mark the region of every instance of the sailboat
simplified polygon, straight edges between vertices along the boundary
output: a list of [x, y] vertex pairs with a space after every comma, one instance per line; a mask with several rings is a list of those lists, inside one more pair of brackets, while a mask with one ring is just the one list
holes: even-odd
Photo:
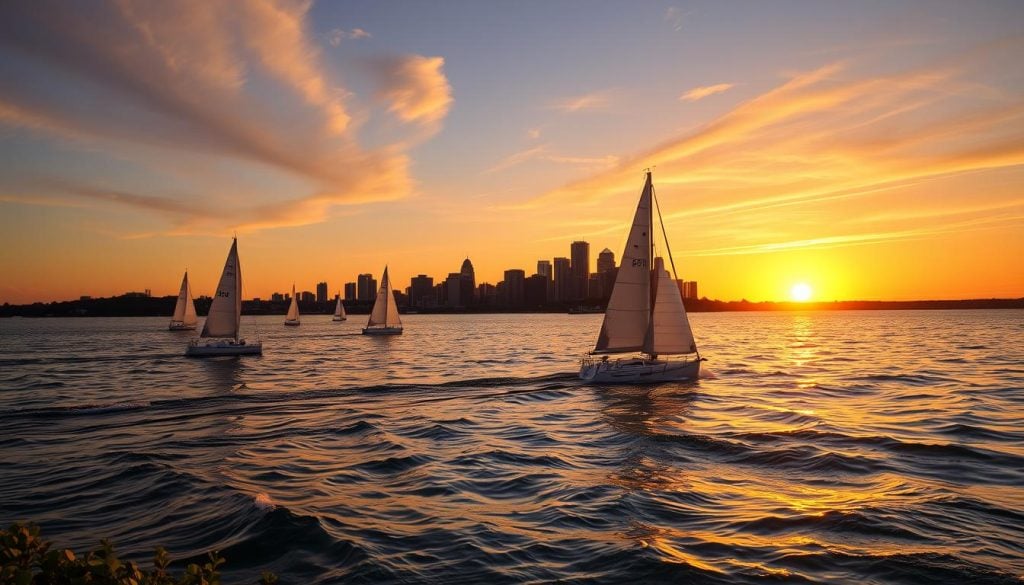
[[[184, 355], [194, 357], [250, 355], [262, 355], [262, 345], [260, 341], [249, 344], [239, 336], [242, 285], [241, 272], [237, 249], [237, 239], [233, 239], [216, 292], [199, 338], [192, 339]], [[206, 339], [205, 343], [200, 339]]]
[[[651, 173], [648, 169], [643, 188], [599, 335], [594, 348], [582, 362], [579, 376], [584, 380], [601, 383], [649, 383], [667, 381], [694, 380], [698, 377], [701, 361], [677, 284], [666, 268], [663, 259], [655, 257], [653, 232], [656, 201]], [[665, 241], [670, 263], [672, 259], [666, 235]], [[612, 354], [621, 354], [617, 359], [608, 359]]]
[[366, 327], [361, 331], [364, 335], [395, 335], [402, 334], [403, 329], [390, 283], [387, 266], [386, 265], [380, 287]]
[[168, 327], [170, 331], [193, 330], [197, 327], [197, 320], [195, 308], [188, 280], [187, 269], [184, 275], [173, 315]]
[[300, 325], [299, 311], [297, 303], [297, 299], [295, 293], [295, 287], [293, 283], [291, 302], [284, 323], [287, 326], [296, 326]]
[[334, 313], [332, 320], [338, 322], [347, 320], [347, 318], [344, 306], [342, 302], [340, 291], [337, 296], [337, 301]]

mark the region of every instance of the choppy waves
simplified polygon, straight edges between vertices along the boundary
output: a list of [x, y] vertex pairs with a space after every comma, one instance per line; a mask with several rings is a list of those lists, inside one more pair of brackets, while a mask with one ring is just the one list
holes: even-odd
[[571, 372], [599, 324], [599, 316], [411, 316], [403, 338], [383, 341], [350, 334], [358, 325], [306, 319], [299, 331], [281, 331], [276, 321], [260, 322], [268, 352], [261, 359], [186, 361], [176, 349], [188, 338], [160, 331], [156, 319], [27, 320], [0, 325], [0, 522], [31, 518], [62, 545], [82, 549], [108, 536], [133, 558], [144, 558], [159, 543], [183, 562], [216, 547], [228, 559], [227, 582], [251, 582], [261, 570], [273, 570], [290, 583], [681, 582], [1020, 583], [1024, 566], [1024, 321], [1018, 311], [694, 315], [693, 322], [709, 367], [700, 382], [649, 387], [594, 387], [581, 384]]

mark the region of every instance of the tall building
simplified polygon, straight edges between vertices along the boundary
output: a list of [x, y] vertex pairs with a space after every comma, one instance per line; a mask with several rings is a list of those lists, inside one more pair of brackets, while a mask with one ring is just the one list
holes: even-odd
[[354, 282], [349, 282], [344, 284], [344, 299], [347, 301], [352, 301], [357, 299], [357, 284]]
[[526, 306], [530, 308], [535, 308], [544, 306], [547, 302], [548, 281], [547, 277], [541, 274], [535, 274], [525, 279], [524, 294], [524, 301]]
[[597, 273], [603, 273], [615, 269], [616, 266], [614, 253], [610, 249], [605, 248], [598, 254], [597, 261]]
[[604, 290], [603, 275], [599, 273], [592, 273], [589, 277], [587, 283], [587, 299], [599, 299], [603, 298], [607, 295]]
[[521, 269], [509, 269], [504, 272], [504, 286], [505, 298], [507, 306], [511, 308], [519, 308], [523, 306], [525, 301], [525, 271]]
[[555, 257], [553, 263], [554, 289], [554, 300], [558, 302], [569, 302], [572, 298], [572, 280], [570, 259], [562, 257]]
[[298, 301], [304, 303], [312, 303], [316, 301], [316, 295], [311, 291], [302, 291], [301, 293], [297, 293]]
[[462, 306], [473, 306], [475, 303], [475, 291], [476, 285], [474, 268], [468, 256], [462, 264], [460, 272], [460, 291], [459, 295]]
[[316, 286], [316, 303], [323, 303], [327, 302], [328, 298], [328, 287], [327, 282], [319, 282]]
[[445, 281], [446, 297], [446, 301], [445, 306], [453, 308], [461, 307], [465, 306], [461, 293], [462, 283], [463, 279], [461, 273], [450, 273]]
[[376, 281], [371, 274], [360, 274], [357, 278], [357, 295], [358, 300], [369, 301], [376, 299], [376, 292], [377, 285]]
[[553, 272], [551, 262], [548, 260], [538, 260], [537, 265], [537, 274], [543, 276], [547, 281], [545, 295], [548, 302], [555, 300], [554, 291], [554, 287]]
[[496, 303], [496, 288], [494, 285], [487, 283], [481, 283], [477, 288], [477, 298], [481, 306], [494, 306]]
[[410, 306], [424, 308], [435, 306], [437, 297], [434, 288], [433, 278], [422, 274], [411, 279], [410, 292]]
[[573, 241], [570, 248], [571, 254], [571, 269], [573, 285], [571, 300], [583, 300], [587, 295], [587, 282], [589, 275], [589, 243], [582, 241]]

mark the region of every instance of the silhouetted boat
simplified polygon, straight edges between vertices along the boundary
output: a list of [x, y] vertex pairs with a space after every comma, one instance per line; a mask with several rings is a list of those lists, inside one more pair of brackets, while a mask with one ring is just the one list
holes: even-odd
[[228, 255], [215, 295], [210, 307], [200, 338], [208, 339], [202, 344], [199, 338], [191, 340], [185, 355], [195, 357], [249, 355], [262, 353], [262, 345], [260, 341], [250, 344], [239, 337], [242, 285], [240, 265], [237, 250], [237, 239], [233, 239], [233, 243]]
[[[667, 271], [661, 258], [656, 258], [654, 253], [653, 216], [657, 204], [650, 171], [647, 171], [644, 185], [596, 345], [581, 364], [580, 377], [588, 381], [603, 383], [645, 383], [697, 379], [702, 359], [699, 355], [676, 281]], [[633, 354], [610, 360], [608, 354]], [[666, 234], [666, 252], [672, 261]], [[667, 355], [678, 356], [673, 359], [662, 357]], [[592, 357], [603, 354], [601, 360]]]
[[287, 326], [296, 326], [300, 325], [300, 319], [294, 283], [293, 286], [291, 301], [284, 323]]
[[347, 318], [344, 306], [339, 292], [337, 301], [334, 313], [332, 320], [338, 322], [347, 320]]
[[403, 333], [403, 329], [392, 290], [391, 290], [387, 267], [385, 267], [380, 287], [366, 327], [361, 332], [367, 335], [397, 335]]
[[171, 331], [194, 330], [197, 325], [197, 317], [188, 279], [187, 270], [184, 275], [173, 315], [168, 327]]

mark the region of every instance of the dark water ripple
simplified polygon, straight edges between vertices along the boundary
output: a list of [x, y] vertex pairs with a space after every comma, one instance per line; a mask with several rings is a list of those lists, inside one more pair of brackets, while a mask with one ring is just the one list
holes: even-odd
[[363, 338], [355, 321], [337, 325], [325, 317], [308, 317], [297, 331], [270, 317], [257, 322], [268, 351], [262, 358], [202, 361], [180, 357], [188, 336], [162, 331], [163, 319], [0, 320], [0, 522], [34, 519], [61, 545], [81, 549], [109, 536], [132, 558], [144, 558], [160, 543], [183, 561], [216, 547], [229, 559], [227, 582], [251, 582], [261, 570], [274, 570], [288, 583], [528, 583], [567, 582], [1020, 583], [1024, 575], [1024, 317], [1021, 311], [695, 314], [694, 328], [710, 361], [700, 382], [652, 387], [590, 387], [575, 380], [575, 358], [587, 350], [601, 316], [409, 316], [407, 333], [398, 339]]

